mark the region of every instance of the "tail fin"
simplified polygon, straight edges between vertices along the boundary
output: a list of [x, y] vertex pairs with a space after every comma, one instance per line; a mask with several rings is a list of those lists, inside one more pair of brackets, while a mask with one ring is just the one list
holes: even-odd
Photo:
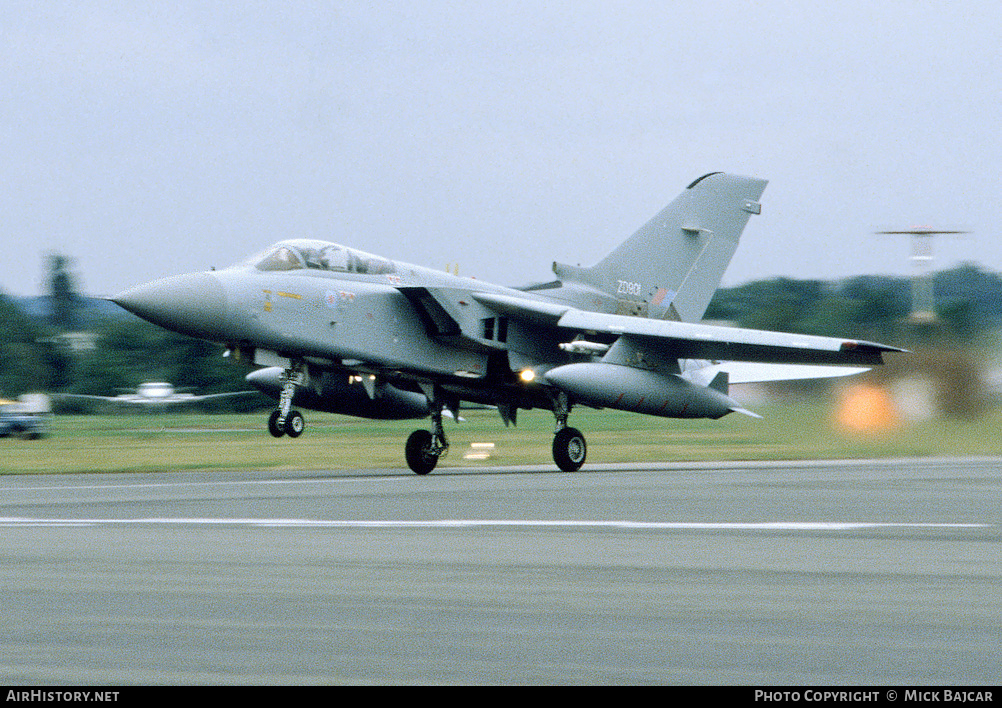
[[554, 263], [554, 271], [560, 280], [590, 285], [614, 296], [621, 302], [620, 312], [696, 323], [701, 319], [736, 249], [741, 234], [750, 216], [761, 212], [759, 200], [768, 181], [717, 172], [703, 176], [691, 183], [684, 192], [604, 259], [589, 269]]

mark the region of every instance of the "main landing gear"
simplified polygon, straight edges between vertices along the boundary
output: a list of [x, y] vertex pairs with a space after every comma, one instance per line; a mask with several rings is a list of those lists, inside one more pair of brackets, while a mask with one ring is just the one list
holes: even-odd
[[305, 428], [305, 419], [300, 412], [291, 408], [296, 386], [306, 385], [307, 377], [305, 366], [301, 363], [295, 363], [283, 372], [282, 377], [283, 388], [279, 400], [279, 407], [269, 416], [268, 429], [271, 435], [277, 438], [287, 435], [292, 438], [297, 438], [302, 434]]
[[[416, 430], [409, 437], [405, 446], [405, 458], [411, 470], [418, 475], [426, 475], [434, 469], [439, 459], [447, 454], [449, 446], [442, 423], [443, 411], [445, 404], [443, 395], [433, 389], [429, 389], [426, 393], [432, 421], [432, 430]], [[454, 402], [454, 414], [458, 420], [458, 398]]]
[[552, 451], [554, 461], [562, 471], [571, 472], [579, 470], [586, 459], [587, 446], [584, 436], [577, 428], [565, 427], [556, 432], [553, 440]]
[[565, 392], [558, 392], [553, 395], [553, 408], [556, 421], [555, 432], [552, 447], [552, 453], [554, 461], [561, 470], [567, 472], [577, 471], [585, 462], [587, 451], [586, 441], [583, 434], [578, 429], [566, 426], [571, 407]]
[[[426, 392], [432, 420], [432, 430], [416, 430], [409, 436], [405, 448], [405, 458], [411, 470], [419, 475], [426, 475], [436, 467], [438, 460], [446, 454], [449, 446], [442, 426], [443, 410], [445, 406], [443, 396], [437, 389], [433, 391], [429, 388]], [[567, 395], [562, 392], [555, 392], [552, 399], [556, 425], [552, 448], [553, 459], [559, 468], [566, 472], [573, 472], [581, 468], [586, 459], [587, 447], [584, 435], [578, 429], [567, 426], [567, 421], [571, 408]], [[458, 399], [454, 403], [453, 412], [458, 416]], [[514, 418], [509, 410], [509, 420]]]

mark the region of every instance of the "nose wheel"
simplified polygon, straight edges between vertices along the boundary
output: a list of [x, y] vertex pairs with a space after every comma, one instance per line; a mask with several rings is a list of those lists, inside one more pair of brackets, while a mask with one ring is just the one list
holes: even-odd
[[269, 416], [268, 425], [268, 429], [271, 435], [277, 438], [287, 435], [292, 438], [297, 438], [302, 434], [305, 428], [305, 419], [299, 411], [294, 410], [289, 412], [283, 423], [280, 423], [281, 414], [281, 410], [276, 410]]
[[307, 373], [305, 367], [301, 362], [297, 362], [283, 372], [282, 379], [283, 387], [279, 400], [279, 407], [269, 416], [268, 429], [271, 435], [277, 438], [287, 435], [292, 438], [297, 438], [302, 434], [305, 428], [305, 419], [299, 411], [291, 409], [296, 387], [306, 385], [308, 381]]

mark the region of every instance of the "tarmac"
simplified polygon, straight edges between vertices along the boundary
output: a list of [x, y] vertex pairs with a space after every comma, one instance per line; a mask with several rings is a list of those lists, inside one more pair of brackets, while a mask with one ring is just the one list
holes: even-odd
[[999, 593], [1002, 586], [1002, 458], [588, 466], [570, 474], [547, 467], [439, 469], [423, 478], [402, 470], [29, 476], [0, 476], [0, 595], [4, 630], [0, 637], [0, 682], [12, 685], [472, 684], [476, 685], [637, 684], [784, 685], [995, 685], [1002, 676]]

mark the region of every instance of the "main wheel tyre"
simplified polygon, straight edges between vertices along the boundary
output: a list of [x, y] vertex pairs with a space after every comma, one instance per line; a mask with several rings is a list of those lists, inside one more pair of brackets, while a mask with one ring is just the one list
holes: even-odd
[[426, 475], [435, 468], [439, 457], [432, 453], [432, 434], [426, 430], [416, 430], [409, 436], [405, 448], [405, 457], [408, 465], [413, 472], [419, 475]]
[[285, 432], [292, 438], [297, 438], [302, 434], [305, 428], [305, 419], [299, 411], [291, 411], [285, 422]]
[[277, 438], [282, 437], [285, 433], [285, 429], [278, 426], [278, 419], [280, 415], [280, 411], [276, 410], [270, 414], [268, 421], [268, 429], [271, 435]]
[[584, 464], [586, 457], [586, 443], [583, 434], [575, 428], [565, 427], [558, 431], [554, 437], [552, 450], [554, 460], [560, 469], [568, 472], [577, 471]]

